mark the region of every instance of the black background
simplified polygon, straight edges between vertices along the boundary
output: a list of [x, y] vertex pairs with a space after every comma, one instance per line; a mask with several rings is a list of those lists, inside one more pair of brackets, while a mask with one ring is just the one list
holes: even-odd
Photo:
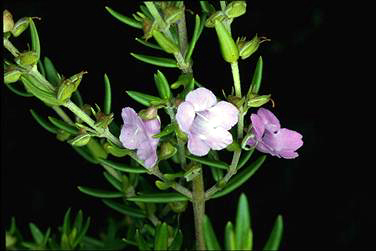
[[[346, 92], [347, 86], [353, 85], [345, 68], [337, 70], [338, 65], [346, 64], [347, 40], [337, 33], [344, 27], [333, 24], [339, 17], [325, 1], [249, 1], [246, 15], [235, 20], [232, 26], [234, 36], [246, 36], [250, 39], [256, 33], [271, 38], [271, 42], [262, 44], [253, 57], [239, 63], [243, 92], [246, 92], [259, 55], [264, 59], [264, 70], [261, 94], [271, 93], [276, 106], [267, 105], [280, 119], [282, 126], [298, 131], [303, 135], [304, 145], [298, 151], [300, 156], [292, 161], [269, 157], [252, 179], [230, 195], [206, 203], [206, 212], [211, 218], [221, 243], [223, 229], [228, 220], [234, 221], [236, 205], [241, 191], [247, 194], [251, 209], [255, 248], [261, 248], [267, 237], [277, 214], [281, 213], [284, 217], [285, 229], [282, 245], [282, 249], [346, 249], [371, 248], [372, 236], [371, 228], [375, 222], [371, 205], [371, 186], [367, 179], [370, 166], [361, 164], [362, 155], [355, 155], [354, 150], [359, 143], [351, 130], [353, 115], [348, 109], [353, 106]], [[24, 233], [28, 232], [27, 223], [34, 222], [43, 229], [61, 224], [66, 209], [71, 206], [74, 211], [81, 209], [92, 218], [91, 234], [96, 235], [106, 222], [105, 215], [120, 216], [94, 198], [82, 194], [75, 188], [79, 185], [103, 188], [110, 187], [103, 178], [101, 166], [90, 165], [74, 152], [69, 145], [55, 140], [54, 136], [43, 129], [32, 119], [29, 109], [34, 109], [45, 116], [54, 114], [35, 99], [17, 96], [3, 86], [1, 90], [2, 186], [2, 227], [9, 225], [11, 215], [15, 216], [18, 224]], [[108, 73], [113, 89], [113, 111], [119, 124], [121, 107], [131, 106], [138, 110], [142, 108], [125, 94], [125, 90], [136, 90], [151, 94], [157, 92], [152, 79], [157, 67], [141, 63], [130, 56], [130, 52], [158, 55], [166, 55], [141, 46], [133, 37], [142, 37], [142, 31], [127, 26], [115, 20], [103, 8], [107, 5], [120, 12], [129, 15], [136, 11], [138, 2], [106, 1], [96, 1], [81, 3], [77, 1], [5, 1], [4, 7], [11, 11], [15, 20], [24, 16], [38, 16], [43, 19], [36, 22], [41, 42], [42, 56], [48, 56], [63, 75], [69, 76], [84, 70], [89, 72], [81, 83], [80, 91], [86, 103], [101, 105], [103, 98], [103, 74]], [[228, 94], [231, 90], [232, 80], [230, 66], [221, 59], [214, 29], [205, 29], [194, 53], [194, 75], [198, 81], [221, 96], [221, 88]], [[190, 207], [182, 217], [184, 226], [193, 230], [192, 212]], [[179, 76], [176, 69], [161, 69], [171, 82]], [[27, 31], [14, 43], [22, 50], [26, 50]], [[199, 13], [199, 3], [195, 1], [187, 4], [187, 8]], [[193, 28], [193, 16], [187, 13], [188, 31], [190, 35]]]

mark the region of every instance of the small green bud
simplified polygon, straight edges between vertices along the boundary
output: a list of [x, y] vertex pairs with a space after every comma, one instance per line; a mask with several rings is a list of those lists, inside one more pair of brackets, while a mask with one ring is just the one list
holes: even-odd
[[158, 189], [162, 190], [166, 190], [170, 188], [170, 185], [169, 185], [162, 181], [158, 180], [156, 182], [155, 180], [155, 185], [156, 185]]
[[244, 98], [239, 97], [231, 95], [230, 94], [227, 98], [227, 100], [238, 108], [239, 108], [244, 104], [245, 100]]
[[159, 160], [163, 160], [171, 158], [172, 156], [176, 154], [177, 150], [170, 142], [166, 141], [165, 141], [161, 143], [161, 146], [159, 154]]
[[176, 202], [172, 202], [168, 203], [169, 206], [173, 212], [178, 213], [182, 213], [186, 210], [188, 203], [188, 201], [180, 201]]
[[77, 136], [71, 140], [70, 140], [67, 142], [74, 146], [83, 146], [88, 144], [91, 138], [91, 135], [87, 133], [83, 133], [85, 134], [81, 134]]
[[153, 37], [162, 48], [165, 52], [173, 54], [179, 52], [179, 49], [177, 45], [163, 34], [163, 33], [157, 30], [153, 30], [152, 33]]
[[246, 2], [244, 1], [233, 1], [227, 5], [224, 11], [227, 17], [230, 18], [234, 18], [238, 17], [242, 15], [246, 12]]
[[158, 110], [155, 106], [151, 106], [146, 109], [142, 109], [138, 114], [142, 120], [149, 120], [156, 119], [158, 116], [157, 112]]
[[15, 59], [16, 63], [21, 66], [31, 66], [35, 65], [38, 61], [39, 60], [38, 55], [36, 52], [32, 51], [25, 51], [27, 52], [20, 53]]
[[183, 8], [179, 8], [175, 6], [171, 5], [172, 6], [167, 6], [167, 7], [162, 9], [164, 17], [164, 19], [167, 24], [171, 24], [175, 23], [182, 18], [184, 11], [184, 9]]
[[59, 86], [57, 93], [57, 99], [61, 101], [64, 101], [70, 98], [74, 91], [75, 92], [76, 91], [82, 79], [83, 75], [87, 73], [86, 71], [83, 71], [67, 79], [63, 80]]
[[154, 22], [147, 18], [144, 18], [143, 21], [143, 28], [144, 34], [143, 38], [146, 40], [147, 40], [153, 36], [153, 30], [154, 30], [156, 26], [156, 22]]
[[112, 113], [111, 113], [107, 115], [104, 113], [100, 111], [96, 113], [96, 117], [97, 121], [94, 125], [102, 128], [106, 128], [110, 125], [113, 120], [113, 118], [114, 114]]
[[193, 77], [192, 73], [183, 73], [177, 78], [179, 79], [172, 84], [171, 85], [171, 89], [176, 89], [180, 87], [182, 84], [184, 87], [186, 86], [191, 82]]
[[3, 33], [9, 32], [12, 31], [13, 27], [14, 27], [14, 23], [12, 15], [8, 10], [4, 10], [3, 13]]
[[225, 19], [226, 19], [226, 16], [223, 11], [217, 11], [215, 12], [207, 19], [205, 23], [205, 27], [210, 28], [216, 27], [215, 26], [215, 21], [217, 20], [221, 22]]
[[193, 163], [195, 164], [192, 164], [189, 170], [184, 173], [184, 177], [188, 183], [190, 181], [197, 176], [201, 174], [202, 169], [200, 164]]
[[127, 155], [131, 152], [129, 149], [124, 148], [120, 148], [115, 145], [112, 144], [108, 142], [107, 141], [104, 145], [103, 143], [103, 147], [106, 152], [109, 153], [114, 156], [119, 157], [123, 157]]
[[237, 61], [239, 57], [239, 50], [230, 34], [225, 27], [221, 21], [215, 20], [215, 28], [219, 41], [221, 52], [223, 57], [225, 61], [229, 63], [233, 63]]
[[15, 67], [13, 66], [11, 66], [7, 68], [4, 73], [4, 83], [6, 84], [13, 83], [18, 81], [22, 73]]
[[259, 107], [265, 104], [271, 100], [271, 94], [267, 95], [256, 95], [252, 94], [248, 96], [248, 101], [247, 103], [248, 107]]
[[241, 151], [241, 148], [238, 142], [234, 141], [231, 143], [231, 144], [226, 147], [226, 150], [233, 152], [237, 152]]
[[15, 24], [11, 32], [15, 38], [16, 37], [17, 37], [24, 31], [28, 28], [30, 22], [30, 18], [28, 17], [24, 17], [20, 19], [15, 23]]
[[59, 128], [57, 135], [56, 133], [56, 138], [60, 141], [64, 142], [65, 141], [71, 136], [71, 134], [64, 130], [60, 129]]
[[267, 41], [271, 41], [271, 40], [265, 37], [258, 37], [257, 33], [252, 39], [253, 40], [248, 41], [244, 40], [246, 39], [245, 37], [239, 38], [238, 38], [236, 43], [239, 50], [239, 54], [243, 60], [251, 56], [258, 48], [261, 43]]

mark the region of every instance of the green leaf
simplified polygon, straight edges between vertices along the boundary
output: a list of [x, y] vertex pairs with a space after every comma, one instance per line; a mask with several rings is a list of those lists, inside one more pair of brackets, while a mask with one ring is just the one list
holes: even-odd
[[86, 160], [93, 164], [97, 164], [100, 162], [96, 159], [95, 159], [89, 151], [87, 147], [87, 146], [80, 147], [72, 146], [75, 151], [79, 154]]
[[133, 167], [126, 164], [114, 162], [114, 161], [107, 160], [103, 159], [99, 159], [99, 162], [102, 164], [115, 169], [123, 172], [134, 173], [145, 173], [148, 171], [144, 168], [138, 167]]
[[125, 195], [121, 192], [113, 191], [109, 191], [93, 188], [78, 186], [78, 188], [81, 192], [94, 197], [103, 198], [120, 198], [124, 196]]
[[11, 91], [20, 96], [25, 97], [33, 97], [34, 95], [30, 93], [23, 91], [18, 90], [18, 89], [13, 86], [15, 84], [6, 84], [5, 86], [9, 88]]
[[174, 132], [175, 132], [176, 126], [176, 124], [175, 123], [171, 123], [169, 124], [165, 127], [164, 128], [161, 132], [152, 136], [154, 138], [160, 138], [168, 135]]
[[160, 46], [146, 41], [142, 39], [136, 38], [135, 39], [136, 41], [144, 45], [153, 49], [155, 49], [159, 50], [164, 51]]
[[32, 19], [33, 18], [29, 18], [30, 24], [29, 22], [30, 27], [31, 43], [31, 47], [32, 51], [36, 52], [39, 60], [41, 52], [40, 43], [38, 33], [35, 24]]
[[44, 66], [47, 80], [52, 84], [52, 85], [57, 86], [60, 84], [60, 80], [61, 81], [57, 71], [51, 60], [47, 57], [44, 57]]
[[278, 215], [274, 224], [274, 226], [270, 235], [263, 249], [264, 250], [278, 250], [279, 248], [282, 237], [283, 231], [283, 219], [281, 215]]
[[220, 191], [214, 194], [212, 198], [217, 198], [225, 195], [231, 192], [240, 186], [248, 180], [258, 169], [264, 161], [266, 157], [265, 155], [259, 157], [256, 161], [252, 162], [248, 167], [240, 172], [228, 182], [224, 188]]
[[204, 217], [203, 225], [204, 237], [207, 249], [208, 250], [221, 250], [221, 248], [218, 241], [212, 226], [210, 220], [206, 214]]
[[83, 100], [80, 94], [79, 90], [77, 90], [73, 92], [71, 98], [71, 99], [78, 107], [82, 108], [84, 104], [83, 101]]
[[43, 240], [41, 244], [42, 246], [46, 246], [48, 241], [49, 241], [49, 237], [51, 233], [51, 229], [50, 226], [47, 230], [45, 236], [44, 234]]
[[121, 182], [113, 176], [111, 175], [107, 172], [103, 172], [103, 174], [108, 182], [115, 188], [119, 191], [122, 192], [123, 188], [122, 182]]
[[200, 1], [200, 3], [202, 11], [211, 14], [209, 13], [215, 12], [215, 9], [213, 5], [208, 2], [210, 1]]
[[126, 206], [122, 203], [115, 202], [114, 200], [103, 199], [102, 202], [105, 204], [109, 207], [125, 215], [136, 218], [144, 218], [146, 217], [143, 211], [138, 209]]
[[140, 54], [130, 53], [132, 56], [141, 61], [147, 63], [163, 67], [173, 68], [177, 68], [178, 66], [176, 60], [168, 58], [164, 58], [160, 57], [151, 56]]
[[249, 95], [250, 93], [254, 94], [258, 94], [260, 87], [262, 78], [263, 62], [262, 57], [260, 56], [257, 63], [255, 71], [253, 75], [252, 81], [250, 87], [248, 94]]
[[242, 250], [251, 250], [252, 248], [252, 233], [250, 236], [249, 233], [251, 231], [251, 227], [250, 212], [249, 207], [246, 195], [242, 193], [239, 199], [237, 210], [236, 218], [235, 231], [235, 235], [236, 239], [237, 249]]
[[219, 182], [223, 177], [223, 170], [222, 170], [218, 168], [210, 168], [213, 178], [216, 182]]
[[245, 156], [243, 158], [242, 156], [238, 163], [237, 170], [238, 170], [245, 165], [252, 155], [255, 149], [255, 148], [250, 149], [252, 150], [247, 151]]
[[140, 22], [138, 22], [138, 21], [123, 15], [115, 11], [109, 7], [106, 6], [105, 9], [114, 17], [118, 20], [130, 26], [136, 28], [141, 29], [143, 28], [143, 24]]
[[207, 16], [207, 15], [205, 12], [200, 18], [196, 13], [195, 20], [195, 25], [194, 30], [191, 41], [188, 46], [188, 48], [185, 57], [185, 61], [188, 62], [190, 61], [191, 57], [192, 54], [196, 44], [203, 30]]
[[63, 224], [63, 229], [62, 233], [64, 234], [68, 234], [70, 231], [70, 214], [71, 208], [68, 208], [67, 212], [65, 214]]
[[82, 226], [83, 217], [83, 213], [82, 210], [79, 210], [79, 211], [76, 216], [73, 227], [74, 228], [78, 229], [77, 230], [77, 231], [81, 231], [80, 230]]
[[166, 223], [162, 223], [157, 226], [156, 231], [154, 242], [154, 250], [167, 250], [168, 244], [168, 232], [167, 225]]
[[42, 60], [39, 60], [37, 64], [37, 68], [40, 73], [46, 78], [46, 75], [45, 70], [43, 65]]
[[157, 89], [161, 98], [164, 99], [170, 99], [171, 97], [171, 92], [169, 84], [166, 78], [163, 73], [158, 70], [157, 73], [158, 74], [154, 74], [154, 78]]
[[73, 243], [73, 247], [75, 247], [82, 241], [85, 236], [90, 225], [91, 219], [92, 218], [88, 217], [85, 224], [79, 233], [78, 233], [76, 238], [74, 242]]
[[133, 91], [126, 91], [127, 94], [136, 101], [146, 106], [150, 106], [154, 104], [160, 104], [164, 102], [163, 100], [158, 97], [152, 96], [153, 95], [144, 94], [139, 92]]
[[230, 221], [228, 222], [227, 223], [225, 229], [225, 241], [224, 239], [225, 245], [225, 250], [236, 250], [236, 242], [235, 235], [232, 223]]
[[136, 233], [135, 236], [139, 250], [151, 250], [151, 249], [148, 244], [144, 239], [142, 236], [142, 234], [140, 234], [139, 229], [136, 229]]
[[185, 201], [190, 199], [180, 193], [174, 192], [170, 192], [168, 193], [147, 193], [131, 197], [128, 197], [127, 200], [135, 202], [155, 203], [166, 203], [170, 202]]
[[104, 103], [104, 107], [103, 112], [107, 115], [109, 115], [111, 111], [111, 87], [109, 79], [107, 75], [108, 74], [104, 74], [105, 92]]
[[38, 123], [40, 125], [45, 129], [50, 132], [54, 134], [57, 134], [58, 132], [58, 128], [57, 128], [53, 125], [50, 123], [45, 119], [35, 112], [34, 110], [30, 109], [32, 116]]
[[227, 163], [220, 161], [208, 159], [207, 157], [199, 157], [191, 155], [189, 155], [185, 156], [189, 159], [193, 160], [200, 163], [208, 166], [222, 169], [227, 170], [229, 167]]
[[183, 242], [183, 235], [181, 231], [182, 230], [178, 230], [178, 232], [177, 230], [174, 238], [171, 244], [168, 249], [169, 250], [181, 250], [181, 246]]
[[75, 127], [69, 124], [62, 120], [49, 116], [48, 118], [53, 125], [71, 134], [78, 134], [79, 131], [80, 130]]
[[34, 240], [37, 244], [41, 244], [42, 243], [44, 238], [43, 234], [35, 224], [31, 223], [29, 223], [29, 227], [33, 238]]

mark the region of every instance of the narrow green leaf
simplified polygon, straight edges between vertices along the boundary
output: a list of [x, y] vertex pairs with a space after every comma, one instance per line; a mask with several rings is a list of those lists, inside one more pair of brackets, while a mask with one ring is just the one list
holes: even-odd
[[62, 234], [64, 234], [68, 235], [70, 231], [70, 216], [71, 208], [68, 208], [68, 209], [64, 216], [63, 226], [63, 230]]
[[53, 125], [69, 133], [74, 134], [78, 134], [79, 131], [80, 130], [75, 127], [69, 124], [62, 120], [49, 116], [48, 118]]
[[235, 231], [235, 235], [236, 239], [237, 249], [242, 250], [247, 250], [252, 248], [248, 246], [250, 245], [252, 246], [252, 238], [250, 242], [249, 237], [253, 237], [248, 235], [251, 230], [251, 226], [250, 213], [248, 202], [246, 195], [242, 193], [239, 199], [237, 210], [236, 218]]
[[134, 173], [145, 173], [148, 171], [144, 168], [138, 167], [133, 167], [126, 164], [114, 162], [114, 161], [107, 160], [103, 159], [99, 159], [99, 162], [102, 164], [115, 169], [123, 172]]
[[86, 160], [93, 164], [97, 164], [100, 162], [92, 156], [87, 147], [87, 146], [80, 147], [72, 146], [75, 151], [79, 154]]
[[232, 223], [230, 221], [228, 222], [227, 223], [225, 229], [225, 241], [224, 239], [225, 245], [225, 250], [236, 250], [236, 244], [235, 235]]
[[237, 167], [238, 170], [245, 165], [252, 155], [255, 149], [255, 148], [250, 149], [252, 150], [247, 151], [244, 157], [240, 157], [242, 158], [240, 159]]
[[30, 111], [32, 116], [38, 123], [40, 125], [45, 129], [50, 132], [54, 134], [57, 134], [58, 132], [58, 128], [57, 128], [42, 117], [37, 113], [33, 110], [31, 108]]
[[144, 212], [142, 210], [126, 206], [122, 203], [120, 203], [116, 202], [113, 200], [104, 199], [101, 201], [109, 207], [125, 215], [127, 215], [136, 218], [144, 218], [146, 217]]
[[28, 18], [30, 19], [30, 24], [29, 22], [30, 27], [31, 43], [31, 47], [32, 51], [36, 52], [39, 60], [41, 52], [40, 43], [38, 34], [34, 21], [33, 22], [32, 18]]
[[176, 233], [174, 238], [171, 244], [168, 249], [169, 250], [181, 250], [181, 246], [183, 241], [183, 235], [180, 229], [176, 232]]
[[85, 236], [90, 225], [91, 219], [92, 218], [88, 217], [85, 224], [81, 230], [78, 234], [74, 242], [73, 243], [73, 247], [75, 247], [82, 241]]
[[176, 192], [171, 192], [169, 193], [147, 193], [131, 197], [128, 197], [127, 200], [136, 202], [155, 203], [164, 203], [180, 201], [185, 201], [190, 199], [181, 194]]
[[152, 136], [154, 138], [160, 138], [168, 135], [174, 132], [175, 132], [176, 126], [176, 124], [175, 123], [171, 123], [169, 124], [165, 127], [164, 128], [161, 132]]
[[71, 99], [78, 107], [82, 108], [84, 104], [83, 101], [83, 100], [80, 94], [79, 90], [77, 90], [73, 92], [71, 98]]
[[120, 192], [114, 191], [109, 191], [93, 188], [78, 186], [78, 188], [81, 192], [94, 197], [103, 198], [120, 198], [124, 196], [124, 194]]
[[5, 86], [9, 88], [11, 91], [20, 96], [25, 97], [33, 97], [34, 95], [25, 91], [21, 91], [16, 88], [13, 85], [15, 84], [6, 84]]
[[227, 170], [229, 166], [228, 165], [227, 163], [221, 161], [213, 160], [209, 159], [205, 157], [199, 157], [191, 155], [189, 155], [185, 156], [189, 159], [193, 160], [200, 163], [208, 166], [222, 169]]
[[60, 78], [56, 69], [54, 65], [51, 60], [47, 57], [44, 57], [44, 65], [45, 69], [46, 77], [49, 82], [55, 86], [58, 86], [60, 83]]
[[206, 214], [204, 217], [203, 225], [204, 237], [207, 249], [208, 250], [221, 250], [221, 248], [218, 241], [212, 226], [210, 220]]
[[210, 168], [213, 178], [216, 182], [219, 182], [223, 177], [223, 170], [218, 168]]
[[278, 250], [279, 248], [282, 237], [283, 231], [283, 219], [281, 215], [278, 215], [274, 224], [274, 226], [270, 235], [263, 249], [264, 250]]
[[140, 251], [141, 250], [151, 250], [151, 249], [148, 244], [144, 239], [142, 235], [141, 233], [140, 235], [139, 229], [136, 229], [136, 232], [135, 237], [137, 241], [137, 245]]
[[117, 179], [113, 176], [111, 175], [107, 172], [103, 172], [103, 174], [108, 182], [115, 188], [119, 191], [121, 192], [123, 187], [122, 183]]
[[105, 9], [114, 17], [118, 20], [130, 26], [136, 28], [141, 29], [143, 28], [143, 24], [140, 22], [138, 22], [138, 21], [123, 15], [117, 12], [110, 8], [111, 7], [106, 6]]
[[200, 1], [200, 3], [202, 11], [211, 14], [209, 13], [215, 12], [215, 9], [213, 5], [208, 2], [210, 1]]
[[154, 250], [167, 250], [168, 244], [168, 232], [167, 225], [166, 223], [162, 223], [157, 226], [156, 231], [154, 242]]
[[63, 102], [57, 99], [55, 94], [54, 94], [52, 90], [48, 90], [47, 87], [40, 85], [37, 80], [33, 79], [31, 76], [25, 75], [21, 75], [21, 78], [20, 78], [26, 89], [36, 97], [42, 101], [50, 105], [54, 106], [58, 106], [62, 104]]
[[105, 150], [102, 145], [98, 140], [99, 139], [95, 138], [91, 137], [91, 138], [87, 145], [86, 146], [88, 150], [91, 154], [92, 157], [96, 159], [106, 159], [108, 155], [108, 154]]
[[141, 61], [147, 63], [163, 67], [176, 68], [178, 67], [176, 60], [168, 58], [164, 58], [160, 57], [151, 56], [140, 54], [130, 53], [132, 56]]
[[262, 164], [264, 161], [266, 157], [265, 155], [259, 157], [256, 161], [252, 162], [248, 167], [240, 172], [228, 182], [224, 188], [220, 191], [215, 194], [214, 194], [212, 198], [217, 198], [225, 195], [231, 192], [246, 182], [258, 169]]
[[107, 115], [109, 115], [111, 111], [111, 87], [109, 79], [107, 75], [108, 74], [104, 74], [105, 91], [104, 104], [103, 108], [104, 106], [103, 112]]
[[258, 94], [260, 87], [262, 78], [263, 62], [262, 57], [260, 56], [257, 63], [255, 71], [253, 75], [252, 80], [248, 94], [252, 93], [254, 94]]
[[41, 246], [46, 246], [48, 241], [49, 241], [49, 237], [51, 233], [51, 228], [49, 227], [46, 232], [46, 233], [43, 238], [43, 240], [41, 244]]
[[194, 30], [191, 41], [188, 46], [188, 48], [185, 57], [185, 61], [188, 62], [190, 61], [192, 53], [194, 49], [199, 36], [200, 24], [200, 19], [199, 15], [196, 14], [195, 19], [195, 25]]
[[135, 39], [136, 41], [144, 45], [153, 49], [155, 49], [159, 50], [164, 51], [159, 45], [148, 42], [142, 39], [136, 38]]
[[129, 239], [123, 238], [122, 241], [123, 241], [127, 244], [129, 245], [136, 246], [137, 248], [138, 244], [136, 242], [128, 240]]
[[76, 216], [74, 223], [73, 228], [76, 228], [78, 232], [81, 230], [83, 219], [83, 214], [82, 210], [79, 210], [79, 211]]
[[157, 89], [161, 98], [164, 99], [170, 99], [171, 97], [171, 92], [169, 84], [166, 78], [162, 72], [158, 70], [157, 73], [158, 74], [154, 74], [154, 78]]
[[34, 240], [37, 244], [41, 244], [42, 243], [44, 238], [43, 234], [35, 224], [31, 223], [29, 223], [29, 227], [33, 238]]
[[45, 70], [43, 65], [42, 60], [39, 60], [37, 64], [38, 70], [45, 78], [46, 76]]
[[139, 92], [133, 91], [126, 91], [127, 94], [136, 101], [146, 106], [150, 106], [157, 103], [163, 103], [164, 101], [158, 97], [152, 96], [153, 95], [144, 94]]

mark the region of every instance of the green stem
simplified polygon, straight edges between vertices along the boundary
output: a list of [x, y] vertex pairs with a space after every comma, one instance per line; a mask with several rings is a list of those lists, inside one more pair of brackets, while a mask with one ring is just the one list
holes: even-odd
[[235, 94], [236, 96], [241, 98], [242, 97], [241, 90], [240, 76], [239, 73], [238, 63], [237, 61], [233, 63], [231, 63], [231, 67], [233, 78], [234, 86], [235, 90]]
[[73, 125], [74, 123], [66, 113], [58, 106], [52, 106], [51, 108], [66, 122], [69, 124]]
[[20, 53], [17, 48], [13, 46], [13, 45], [8, 39], [4, 38], [3, 41], [4, 47], [15, 57], [17, 57]]
[[203, 221], [205, 213], [205, 197], [204, 184], [203, 180], [202, 169], [200, 173], [200, 174], [193, 179], [192, 182], [192, 202], [194, 214], [195, 231], [196, 245], [196, 250], [206, 250], [204, 238], [203, 227]]

